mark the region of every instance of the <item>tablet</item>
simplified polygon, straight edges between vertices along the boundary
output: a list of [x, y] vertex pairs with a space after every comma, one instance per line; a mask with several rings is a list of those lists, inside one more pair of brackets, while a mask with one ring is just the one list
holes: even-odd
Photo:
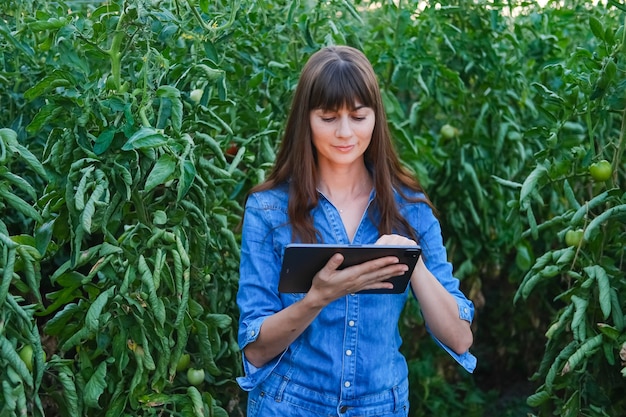
[[339, 269], [359, 264], [371, 260], [387, 256], [397, 256], [401, 263], [406, 264], [409, 268], [403, 275], [391, 278], [386, 281], [394, 284], [393, 289], [381, 289], [365, 290], [358, 293], [371, 293], [396, 294], [403, 293], [406, 289], [413, 271], [421, 253], [421, 248], [417, 246], [369, 245], [305, 244], [288, 244], [285, 249], [278, 288], [279, 292], [288, 293], [307, 293], [311, 286], [313, 278], [326, 264], [335, 253], [341, 253], [344, 257], [344, 261]]

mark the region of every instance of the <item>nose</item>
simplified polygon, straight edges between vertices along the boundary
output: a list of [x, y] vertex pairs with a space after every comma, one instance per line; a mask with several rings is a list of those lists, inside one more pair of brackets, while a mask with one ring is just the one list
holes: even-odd
[[336, 136], [339, 137], [348, 137], [352, 136], [353, 131], [350, 122], [349, 118], [347, 116], [343, 116], [338, 119], [338, 123], [336, 132]]

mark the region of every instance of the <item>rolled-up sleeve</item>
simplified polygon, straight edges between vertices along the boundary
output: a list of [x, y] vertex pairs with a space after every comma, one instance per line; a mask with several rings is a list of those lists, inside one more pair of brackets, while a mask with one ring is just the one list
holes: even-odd
[[[462, 292], [459, 288], [460, 282], [453, 274], [452, 264], [448, 261], [446, 249], [444, 245], [440, 224], [429, 206], [423, 203], [417, 203], [417, 210], [413, 214], [417, 216], [414, 220], [422, 249], [423, 260], [427, 268], [456, 300], [460, 318], [471, 323], [474, 316], [474, 305]], [[461, 365], [469, 372], [473, 372], [476, 366], [477, 360], [469, 351], [459, 355], [446, 346], [431, 333], [427, 326], [428, 331], [433, 339]]]
[[[257, 339], [265, 319], [283, 308], [277, 289], [280, 264], [280, 256], [274, 249], [272, 231], [273, 227], [265, 210], [254, 194], [247, 199], [244, 215], [242, 235], [239, 288], [237, 296], [237, 302], [240, 314], [238, 336], [238, 343], [241, 350]], [[237, 378], [238, 384], [246, 391], [252, 390], [268, 376], [279, 361], [280, 356], [261, 367], [257, 368], [248, 361], [242, 353], [244, 376]]]

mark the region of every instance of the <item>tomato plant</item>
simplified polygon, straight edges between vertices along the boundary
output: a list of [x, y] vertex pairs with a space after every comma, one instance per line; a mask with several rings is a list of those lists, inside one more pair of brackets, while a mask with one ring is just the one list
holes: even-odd
[[[208, 10], [179, 9], [176, 17], [169, 11], [174, 3], [135, 5], [119, 1], [97, 6], [48, 3], [32, 15], [33, 4], [8, 2], [0, 5], [3, 59], [0, 76], [18, 80], [14, 83], [2, 83], [2, 111], [0, 189], [0, 276], [0, 322], [12, 324], [0, 332], [3, 355], [0, 378], [12, 386], [0, 393], [0, 415], [44, 415], [47, 409], [65, 415], [149, 415], [183, 409], [204, 410], [204, 414], [223, 415], [241, 364], [234, 336], [236, 276], [239, 249], [234, 230], [240, 218], [241, 205], [229, 197], [242, 176], [237, 162], [227, 161], [222, 151], [234, 135], [225, 119], [232, 104], [225, 97], [227, 86], [216, 54], [190, 53], [190, 49], [204, 51], [232, 22], [212, 29], [205, 39], [199, 29], [209, 18]], [[176, 374], [176, 368], [187, 359], [186, 351], [207, 371], [205, 391], [187, 390], [187, 395], [178, 395], [179, 387], [188, 387], [185, 376]], [[192, 108], [182, 92], [202, 86], [207, 102]], [[17, 348], [25, 344], [32, 347], [34, 361], [21, 362]], [[214, 11], [214, 18], [235, 15], [237, 5]], [[54, 39], [32, 57], [40, 38]]]
[[[572, 58], [543, 68], [536, 104], [550, 116], [545, 125], [534, 132], [548, 138], [546, 148], [537, 153], [538, 163], [522, 184], [518, 204], [528, 221], [526, 236], [546, 244], [519, 286], [515, 300], [528, 299], [532, 292], [542, 292], [557, 301], [557, 311], [545, 334], [547, 340], [543, 359], [534, 377], [539, 383], [536, 392], [528, 398], [528, 404], [537, 409], [541, 415], [547, 415], [558, 409], [562, 416], [576, 416], [582, 413], [597, 416], [622, 415], [626, 409], [626, 402], [614, 393], [614, 386], [622, 381], [626, 370], [619, 362], [619, 352], [626, 338], [624, 331], [624, 312], [626, 307], [623, 260], [623, 242], [626, 236], [623, 226], [626, 210], [623, 155], [626, 144], [626, 104], [622, 95], [623, 78], [615, 72], [626, 65], [622, 52], [625, 43], [623, 22], [615, 8], [603, 14], [594, 9], [585, 9], [589, 37], [572, 46]], [[564, 237], [566, 247], [557, 244]]]

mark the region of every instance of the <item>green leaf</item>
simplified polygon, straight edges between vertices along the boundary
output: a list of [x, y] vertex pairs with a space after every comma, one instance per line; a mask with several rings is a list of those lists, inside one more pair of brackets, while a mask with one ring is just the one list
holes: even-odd
[[7, 128], [0, 128], [0, 140], [5, 143], [6, 143], [7, 146], [14, 146], [18, 144], [17, 135], [17, 131], [16, 133], [13, 129]]
[[523, 271], [527, 271], [532, 265], [532, 256], [529, 249], [527, 245], [523, 244], [519, 244], [516, 248], [516, 253], [515, 262], [518, 268]]
[[491, 175], [492, 178], [498, 183], [504, 186], [514, 189], [522, 188], [523, 184], [501, 178], [495, 175]]
[[203, 71], [209, 81], [215, 80], [223, 76], [224, 75], [224, 71], [220, 69], [216, 69], [209, 66], [205, 64], [198, 64], [193, 67], [199, 69]]
[[209, 313], [211, 314], [207, 314], [205, 320], [208, 326], [213, 326], [220, 329], [225, 329], [230, 326], [232, 322], [232, 318], [225, 314]]
[[214, 138], [204, 133], [200, 132], [195, 133], [196, 138], [202, 140], [204, 144], [206, 144], [216, 157], [219, 159], [223, 166], [227, 165], [227, 162], [224, 153], [219, 144]]
[[93, 192], [90, 196], [81, 214], [81, 221], [82, 227], [87, 233], [91, 233], [92, 225], [92, 220], [95, 213], [95, 208], [96, 203], [100, 201], [101, 196], [105, 193], [107, 186], [106, 180], [101, 180], [96, 183], [96, 186]]
[[149, 149], [159, 147], [164, 145], [167, 143], [167, 139], [160, 130], [149, 127], [143, 127], [136, 132], [135, 132], [127, 142], [122, 146], [122, 150], [145, 149]]
[[59, 29], [67, 25], [67, 19], [63, 17], [61, 18], [51, 17], [46, 20], [36, 20], [29, 23], [28, 26], [29, 30], [36, 32], [42, 31], [53, 30]]
[[34, 219], [38, 222], [42, 222], [43, 220], [40, 214], [32, 206], [22, 199], [16, 195], [7, 191], [6, 189], [0, 188], [0, 195], [8, 204], [10, 206], [15, 209], [26, 217], [30, 219]]
[[610, 196], [609, 191], [604, 191], [596, 196], [586, 203], [580, 207], [572, 217], [571, 221], [571, 225], [575, 226], [579, 224], [579, 223], [584, 217], [587, 214], [596, 207], [605, 202]]
[[604, 30], [601, 22], [594, 16], [590, 16], [589, 19], [589, 25], [591, 29], [592, 32], [596, 38], [600, 40], [604, 40], [605, 31]]
[[165, 85], [158, 88], [156, 93], [157, 97], [161, 98], [161, 103], [159, 111], [159, 115], [157, 123], [157, 127], [164, 128], [167, 122], [165, 119], [170, 119], [172, 127], [175, 132], [180, 132], [182, 124], [183, 112], [183, 106], [180, 92], [176, 87]]
[[36, 200], [37, 198], [37, 192], [33, 186], [27, 181], [21, 177], [9, 171], [2, 174], [5, 179], [10, 183], [14, 185], [19, 189], [28, 195], [31, 199]]
[[155, 286], [155, 283], [151, 272], [143, 255], [140, 255], [138, 262], [138, 269], [141, 275], [141, 281], [146, 286], [149, 302], [152, 309], [152, 313], [158, 323], [162, 325], [165, 323], [166, 315], [165, 307], [162, 299], [158, 297]]
[[113, 140], [117, 130], [113, 128], [109, 128], [101, 133], [97, 138], [94, 144], [93, 150], [96, 155], [101, 155], [107, 151]]
[[524, 181], [520, 192], [520, 196], [519, 200], [521, 205], [524, 206], [525, 202], [533, 192], [537, 192], [539, 185], [546, 178], [548, 173], [547, 168], [543, 165], [539, 163], [533, 170]]
[[569, 358], [563, 371], [563, 373], [567, 373], [573, 371], [583, 359], [592, 355], [595, 351], [602, 343], [602, 334], [598, 334], [592, 338], [586, 340]]
[[58, 374], [58, 378], [61, 383], [62, 388], [63, 396], [67, 410], [68, 415], [80, 415], [79, 411], [77, 390], [76, 388], [74, 375], [72, 373], [68, 368], [62, 367]]
[[533, 82], [531, 85], [537, 89], [538, 91], [543, 93], [546, 100], [547, 101], [557, 105], [561, 105], [565, 104], [565, 100], [560, 96], [556, 93], [548, 88], [544, 85], [538, 82]]
[[33, 378], [31, 373], [24, 362], [19, 355], [10, 341], [2, 334], [0, 334], [0, 353], [2, 354], [2, 358], [12, 365], [10, 366], [28, 387], [33, 388]]
[[84, 402], [87, 407], [100, 409], [101, 408], [98, 403], [99, 398], [103, 393], [106, 387], [107, 363], [106, 361], [102, 361], [85, 386], [84, 391]]
[[197, 417], [204, 417], [206, 414], [204, 408], [204, 402], [202, 401], [202, 397], [199, 391], [193, 386], [189, 386], [187, 389], [187, 393], [191, 401], [194, 414]]
[[186, 196], [194, 181], [196, 177], [197, 173], [195, 166], [192, 161], [185, 160], [181, 166], [181, 175], [179, 179], [177, 198], [177, 201], [180, 202]]
[[608, 337], [610, 339], [614, 341], [618, 340], [618, 339], [621, 334], [621, 332], [614, 327], [604, 323], [598, 323], [598, 327], [601, 333]]
[[548, 391], [544, 390], [541, 390], [532, 395], [527, 398], [527, 404], [532, 407], [537, 407], [544, 403], [549, 399], [551, 395]]
[[605, 320], [610, 316], [611, 312], [611, 288], [608, 276], [604, 268], [603, 268], [595, 264], [596, 270], [595, 276], [598, 286], [598, 296], [601, 309], [603, 316]]
[[25, 162], [43, 179], [47, 178], [46, 170], [44, 168], [42, 164], [36, 156], [28, 149], [20, 144], [14, 146], [10, 145], [8, 146], [13, 152], [18, 153]]
[[35, 116], [30, 123], [26, 128], [26, 132], [33, 134], [39, 132], [45, 125], [49, 124], [51, 120], [56, 120], [61, 113], [63, 109], [59, 106], [55, 104], [47, 104], [43, 106]]
[[581, 206], [574, 194], [574, 192], [568, 180], [566, 179], [563, 184], [564, 190], [564, 194], [568, 202], [572, 207], [573, 209], [578, 210]]
[[52, 89], [59, 87], [67, 87], [75, 84], [72, 79], [71, 75], [63, 71], [55, 70], [50, 74], [41, 79], [38, 83], [24, 92], [24, 98], [31, 101]]
[[352, 17], [356, 19], [358, 23], [362, 24], [364, 22], [363, 21], [360, 15], [352, 4], [346, 0], [342, 0], [342, 2], [344, 6], [348, 11]]
[[573, 328], [578, 328], [579, 325], [584, 322], [586, 312], [588, 304], [588, 300], [582, 298], [575, 295], [572, 295], [571, 299], [575, 307], [575, 310], [571, 326]]
[[[0, 305], [4, 307], [5, 301], [9, 291], [13, 277], [14, 270], [16, 258], [16, 248], [9, 247], [9, 249], [6, 254], [6, 258], [3, 259], [4, 265], [3, 264], [2, 281], [0, 284]], [[1, 240], [3, 243], [7, 241], [12, 243], [11, 239], [7, 237], [2, 233], [0, 233]]]
[[617, 291], [613, 288], [611, 288], [611, 300], [612, 310], [611, 308], [613, 322], [618, 331], [622, 332], [624, 329], [624, 315], [620, 303], [619, 297]]
[[532, 237], [536, 240], [538, 237], [538, 228], [536, 219], [533, 211], [531, 207], [528, 207], [526, 211], [527, 215], [527, 218], [531, 232]]
[[558, 256], [555, 261], [556, 264], [562, 266], [570, 263], [573, 259], [576, 253], [576, 249], [573, 247], [568, 247], [563, 250], [563, 252], [559, 253]]
[[209, 335], [209, 331], [213, 332], [216, 328], [210, 328], [205, 324], [203, 320], [198, 320], [194, 320], [194, 325], [197, 330], [196, 337], [200, 351], [202, 355], [201, 357], [204, 369], [206, 369], [211, 375], [216, 376], [221, 374], [221, 371], [215, 362], [215, 350], [213, 349], [212, 342], [217, 343], [221, 342], [219, 337], [213, 341]]
[[163, 154], [157, 161], [153, 168], [150, 172], [146, 181], [144, 189], [147, 192], [164, 183], [171, 179], [176, 169], [177, 161], [171, 154]]
[[87, 327], [81, 327], [78, 331], [70, 335], [70, 336], [61, 346], [61, 351], [67, 351], [73, 348], [79, 344], [92, 337], [93, 333], [91, 333]]
[[600, 232], [599, 227], [605, 222], [614, 217], [619, 218], [626, 217], [626, 204], [620, 204], [622, 205], [615, 206], [605, 211], [590, 222], [588, 226], [585, 230], [583, 237], [585, 241], [590, 241]]
[[86, 314], [85, 321], [85, 326], [92, 332], [98, 331], [100, 323], [99, 322], [100, 316], [103, 310], [107, 303], [109, 298], [113, 293], [115, 289], [115, 285], [107, 290], [101, 293], [91, 305], [88, 310]]

